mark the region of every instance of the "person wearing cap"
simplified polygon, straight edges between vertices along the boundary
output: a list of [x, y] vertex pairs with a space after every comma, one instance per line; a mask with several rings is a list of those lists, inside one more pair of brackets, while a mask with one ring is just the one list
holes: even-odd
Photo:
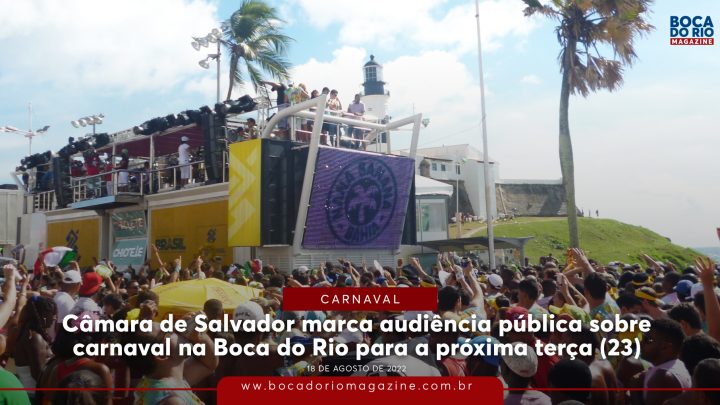
[[103, 313], [102, 309], [98, 304], [100, 294], [99, 293], [104, 281], [102, 277], [97, 273], [93, 271], [90, 271], [83, 274], [81, 278], [82, 282], [78, 292], [79, 296], [74, 307], [72, 308], [71, 313], [75, 314], [79, 314], [83, 312], [88, 312], [100, 314]]
[[521, 342], [512, 342], [513, 352], [521, 352], [518, 346], [525, 346], [526, 355], [513, 355], [513, 354], [502, 356], [500, 366], [501, 374], [509, 389], [517, 389], [509, 392], [504, 401], [504, 405], [519, 405], [523, 404], [548, 405], [552, 403], [550, 397], [539, 391], [530, 389], [532, 378], [536, 373], [538, 369], [538, 357], [533, 347], [527, 345]]
[[649, 275], [646, 273], [639, 273], [635, 272], [637, 273], [633, 273], [632, 282], [631, 281], [632, 285], [636, 288], [639, 288], [650, 285]]
[[616, 302], [620, 308], [620, 314], [623, 315], [630, 313], [634, 314], [638, 314], [643, 312], [643, 308], [641, 300], [636, 297], [633, 292], [623, 291], [619, 296]]
[[500, 356], [493, 353], [493, 351], [496, 345], [501, 343], [493, 337], [484, 335], [475, 337], [470, 340], [463, 338], [459, 338], [459, 343], [469, 344], [475, 347], [483, 345], [482, 354], [471, 354], [466, 359], [467, 376], [497, 377], [500, 369]]
[[180, 172], [181, 182], [180, 187], [187, 185], [191, 176], [192, 168], [190, 165], [190, 161], [191, 151], [189, 143], [188, 145], [189, 139], [187, 136], [181, 136], [181, 142], [178, 148], [178, 163], [181, 167], [180, 168]]
[[635, 290], [634, 294], [636, 298], [640, 299], [642, 303], [644, 313], [650, 315], [653, 319], [657, 319], [665, 317], [665, 312], [661, 308], [664, 304], [659, 298], [655, 290], [651, 287], [642, 287]]
[[64, 272], [61, 281], [59, 291], [54, 295], [53, 299], [57, 307], [57, 326], [58, 330], [61, 326], [64, 318], [71, 313], [76, 304], [76, 297], [81, 287], [82, 279], [79, 271], [75, 270], [69, 270]]
[[503, 278], [497, 274], [493, 273], [487, 276], [487, 286], [486, 293], [488, 298], [494, 297], [502, 293], [503, 285]]

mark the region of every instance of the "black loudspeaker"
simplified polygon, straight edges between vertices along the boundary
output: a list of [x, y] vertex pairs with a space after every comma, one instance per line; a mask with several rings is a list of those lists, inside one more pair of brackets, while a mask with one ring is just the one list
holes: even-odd
[[214, 114], [208, 113], [203, 113], [201, 117], [201, 125], [203, 136], [203, 156], [207, 175], [206, 184], [212, 184], [222, 182], [222, 174], [224, 169], [223, 164], [223, 152], [225, 147], [224, 130], [220, 121]]
[[290, 244], [294, 239], [295, 225], [299, 209], [303, 183], [309, 152], [309, 146], [306, 144], [301, 144], [291, 149], [292, 169], [292, 180], [290, 186], [292, 194], [292, 198], [289, 212], [288, 214], [291, 219], [289, 235], [290, 233]]
[[297, 148], [300, 144], [281, 140], [263, 139], [261, 150], [261, 198], [262, 202], [261, 219], [261, 244], [266, 245], [292, 245], [293, 237], [307, 156], [307, 148]]
[[415, 186], [414, 176], [413, 174], [408, 203], [401, 240], [401, 244], [406, 245], [417, 245], [416, 213]]
[[106, 133], [101, 133], [94, 135], [94, 147], [96, 148], [100, 148], [106, 145], [110, 142], [110, 138], [108, 134]]
[[53, 157], [52, 162], [53, 180], [54, 184], [55, 196], [58, 208], [66, 208], [72, 201], [72, 190], [70, 176], [69, 158], [59, 157]]
[[261, 239], [264, 245], [291, 244], [288, 232], [290, 219], [288, 213], [290, 175], [288, 164], [289, 160], [289, 142], [266, 139], [263, 138], [261, 166], [261, 194], [262, 204], [261, 227]]

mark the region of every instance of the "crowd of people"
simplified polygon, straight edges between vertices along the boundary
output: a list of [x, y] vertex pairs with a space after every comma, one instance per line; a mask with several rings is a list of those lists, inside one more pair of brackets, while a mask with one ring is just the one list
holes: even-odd
[[[317, 365], [324, 364], [327, 375], [397, 375], [420, 376], [496, 376], [506, 388], [505, 404], [633, 404], [720, 403], [720, 391], [682, 391], [691, 388], [720, 388], [720, 303], [717, 290], [718, 267], [709, 259], [698, 258], [695, 264], [681, 269], [645, 256], [646, 266], [614, 262], [604, 265], [588, 259], [580, 249], [569, 250], [565, 264], [550, 256], [533, 266], [505, 266], [492, 271], [473, 257], [448, 253], [438, 254], [436, 264], [424, 267], [416, 257], [392, 266], [343, 260], [320, 263], [314, 268], [279, 269], [258, 260], [224, 267], [221, 261], [197, 259], [184, 266], [180, 259], [166, 264], [153, 245], [151, 259], [140, 269], [118, 269], [108, 262], [85, 268], [72, 261], [66, 268], [40, 266], [32, 269], [5, 265], [0, 318], [1, 387], [50, 388], [114, 388], [114, 390], [0, 391], [0, 404], [63, 403], [101, 404], [105, 403], [174, 404], [215, 403], [214, 391], [173, 391], [168, 388], [213, 388], [224, 376], [298, 376], [319, 374]], [[96, 319], [141, 319], [159, 322], [156, 286], [212, 277], [262, 290], [262, 296], [240, 304], [233, 313], [234, 320], [261, 320], [267, 314], [281, 320], [342, 319], [416, 319], [422, 312], [300, 312], [283, 310], [284, 288], [329, 287], [438, 288], [438, 311], [434, 314], [445, 320], [492, 319], [493, 332], [479, 336], [449, 331], [424, 333], [406, 332], [320, 332], [308, 334], [298, 329], [278, 334], [248, 331], [168, 334], [155, 327], [152, 332], [112, 333], [68, 332], [61, 324], [68, 313]], [[199, 357], [179, 356], [178, 341], [212, 344], [218, 338], [241, 344], [268, 342], [272, 347], [285, 340], [310, 345], [316, 339], [332, 339], [353, 348], [358, 344], [407, 343], [410, 348], [424, 342], [432, 349], [442, 343], [528, 345], [528, 356], [497, 356], [488, 354], [444, 357], [410, 355], [356, 359], [354, 355], [282, 357], [272, 349], [269, 356], [215, 356], [211, 350]], [[170, 337], [173, 356], [77, 357], [72, 349], [75, 345], [100, 342], [159, 343]], [[576, 333], [520, 332], [498, 333], [497, 323], [504, 318], [521, 322], [551, 313], [560, 319], [583, 321], [583, 331]], [[648, 319], [651, 325], [649, 332], [635, 331], [592, 333], [587, 324], [593, 319], [613, 319], [617, 315], [626, 320]], [[601, 338], [640, 339], [641, 356], [600, 356]], [[594, 351], [571, 358], [535, 352], [533, 348], [550, 343], [590, 344]], [[223, 303], [211, 298], [201, 309], [209, 319], [222, 319]], [[378, 367], [357, 367], [363, 365], [403, 365], [400, 373], [373, 373]], [[131, 393], [123, 388], [152, 388]]]

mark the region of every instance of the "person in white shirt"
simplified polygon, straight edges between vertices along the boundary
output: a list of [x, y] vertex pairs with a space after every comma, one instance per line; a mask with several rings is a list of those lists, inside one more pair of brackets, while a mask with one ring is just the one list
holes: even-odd
[[[353, 116], [354, 119], [362, 120], [365, 112], [365, 108], [364, 103], [361, 102], [361, 95], [359, 94], [355, 94], [353, 102], [349, 105], [347, 111], [349, 115]], [[347, 136], [356, 139], [362, 139], [363, 135], [362, 130], [359, 129], [349, 124]], [[363, 146], [362, 142], [358, 142], [353, 144], [353, 148], [359, 148]]]
[[181, 136], [181, 143], [178, 148], [178, 164], [182, 166], [180, 168], [181, 186], [183, 187], [188, 184], [189, 180], [191, 176], [192, 168], [190, 165], [190, 155], [191, 155], [189, 142], [189, 138], [186, 136]]
[[57, 328], [61, 327], [63, 319], [68, 315], [69, 315], [76, 304], [76, 297], [80, 289], [82, 283], [82, 279], [79, 271], [75, 270], [69, 270], [64, 272], [60, 286], [60, 290], [56, 293], [53, 299], [57, 307]]
[[96, 300], [98, 295], [98, 292], [102, 286], [104, 281], [98, 273], [91, 271], [82, 275], [82, 284], [78, 292], [79, 296], [75, 305], [71, 311], [71, 313], [78, 315], [84, 312], [90, 312], [99, 314], [103, 313], [102, 309], [98, 304]]

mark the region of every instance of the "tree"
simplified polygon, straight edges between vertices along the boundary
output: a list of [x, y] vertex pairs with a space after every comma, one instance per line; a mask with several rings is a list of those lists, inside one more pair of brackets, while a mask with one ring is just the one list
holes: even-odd
[[[544, 5], [538, 0], [523, 0], [527, 6], [524, 12], [525, 16], [543, 15], [551, 18], [559, 23], [555, 30], [561, 49], [558, 58], [562, 75], [559, 115], [559, 155], [564, 186], [566, 191], [570, 247], [579, 247], [579, 240], [575, 199], [574, 164], [568, 117], [569, 107], [569, 96], [575, 93], [587, 98], [588, 93], [603, 89], [614, 91], [622, 85], [624, 65], [631, 66], [637, 57], [633, 44], [636, 39], [648, 33], [655, 28], [645, 20], [652, 0], [553, 0]], [[602, 55], [601, 51], [612, 51], [614, 57], [608, 58]]]
[[261, 0], [243, 0], [241, 5], [223, 25], [224, 45], [230, 53], [229, 87], [226, 99], [230, 99], [234, 87], [245, 83], [244, 75], [246, 71], [256, 91], [263, 80], [262, 72], [266, 72], [272, 77], [279, 80], [288, 80], [290, 64], [285, 56], [290, 43], [294, 39], [282, 34], [277, 25], [283, 21], [278, 17], [276, 10]]

